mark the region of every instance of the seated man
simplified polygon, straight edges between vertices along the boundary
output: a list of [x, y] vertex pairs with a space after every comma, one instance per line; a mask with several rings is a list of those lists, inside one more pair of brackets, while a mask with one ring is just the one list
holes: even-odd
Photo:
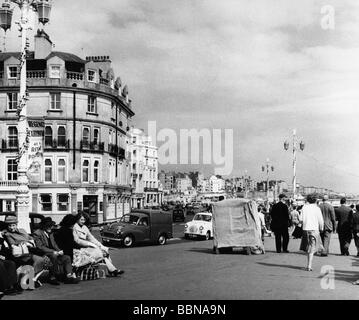
[[[16, 267], [27, 265], [32, 265], [35, 273], [38, 277], [43, 272], [44, 262], [44, 258], [38, 255], [34, 252], [35, 248], [35, 244], [33, 238], [24, 230], [17, 227], [18, 221], [16, 217], [10, 216], [5, 217], [5, 222], [7, 226], [7, 230], [3, 235], [7, 243], [9, 244], [11, 253], [11, 259], [16, 263]], [[22, 254], [16, 253], [16, 255], [14, 251], [19, 249], [23, 250]]]
[[49, 283], [56, 285], [60, 284], [55, 277], [55, 275], [59, 276], [64, 277], [64, 283], [70, 284], [74, 284], [80, 282], [73, 273], [72, 268], [71, 258], [63, 253], [59, 248], [54, 238], [52, 231], [53, 227], [55, 224], [49, 216], [41, 222], [40, 229], [36, 230], [33, 234], [38, 251], [38, 253], [46, 256], [50, 259], [52, 264], [51, 277]]

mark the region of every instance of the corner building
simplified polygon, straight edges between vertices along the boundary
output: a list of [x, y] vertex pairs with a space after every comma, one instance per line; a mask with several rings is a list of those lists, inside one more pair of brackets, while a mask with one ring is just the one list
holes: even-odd
[[[30, 211], [50, 216], [58, 223], [67, 213], [76, 213], [80, 210], [89, 213], [93, 224], [116, 219], [130, 211], [131, 189], [130, 173], [129, 134], [133, 113], [127, 86], [123, 86], [119, 77], [115, 79], [109, 56], [90, 56], [84, 60], [70, 53], [52, 51], [53, 45], [47, 34], [39, 30], [35, 37], [35, 50], [28, 53], [27, 66], [27, 88], [29, 97], [27, 111], [30, 130], [34, 130], [41, 141], [41, 146], [29, 164], [30, 195], [31, 199]], [[6, 52], [0, 55], [0, 212], [15, 211], [17, 183], [17, 169], [16, 156], [18, 152], [18, 138], [16, 109], [19, 98], [20, 83], [19, 76], [19, 52]]]

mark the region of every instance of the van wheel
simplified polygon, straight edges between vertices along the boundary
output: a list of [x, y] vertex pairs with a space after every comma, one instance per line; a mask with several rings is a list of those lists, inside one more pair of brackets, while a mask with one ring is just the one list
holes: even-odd
[[129, 247], [133, 246], [134, 242], [134, 240], [132, 236], [131, 235], [127, 235], [124, 239], [123, 243], [125, 247]]
[[164, 235], [160, 235], [158, 239], [158, 244], [161, 245], [165, 245], [167, 241], [166, 236]]
[[210, 231], [207, 231], [206, 235], [205, 236], [205, 240], [209, 240], [211, 236]]

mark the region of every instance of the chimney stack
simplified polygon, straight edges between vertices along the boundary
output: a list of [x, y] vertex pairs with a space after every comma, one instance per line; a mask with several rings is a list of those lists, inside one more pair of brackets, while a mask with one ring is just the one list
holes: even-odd
[[45, 59], [52, 51], [53, 44], [48, 35], [44, 30], [38, 30], [36, 35], [35, 36], [35, 59]]

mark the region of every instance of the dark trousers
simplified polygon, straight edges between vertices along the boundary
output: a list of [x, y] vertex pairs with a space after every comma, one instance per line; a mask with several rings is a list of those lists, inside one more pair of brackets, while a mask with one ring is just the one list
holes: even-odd
[[61, 276], [66, 275], [72, 273], [72, 264], [71, 259], [69, 256], [65, 255], [58, 256], [54, 255], [48, 255], [53, 265], [52, 269], [51, 271], [53, 275], [57, 276]]
[[324, 250], [322, 253], [323, 254], [329, 254], [329, 247], [332, 231], [328, 230], [324, 230], [324, 231], [320, 233], [321, 239], [323, 244]]
[[276, 250], [278, 253], [282, 251], [283, 248], [283, 251], [287, 251], [289, 241], [289, 237], [288, 228], [280, 228], [282, 229], [278, 229], [274, 230], [275, 235], [276, 249]]
[[358, 255], [359, 253], [359, 238], [357, 234], [359, 233], [359, 229], [358, 231], [354, 231], [353, 233], [353, 237], [354, 239], [355, 245], [357, 249]]
[[14, 262], [10, 260], [0, 260], [0, 292], [4, 292], [4, 290], [8, 289], [15, 286], [17, 283], [17, 279], [16, 266], [15, 262]]
[[338, 238], [339, 238], [341, 254], [349, 254], [349, 248], [352, 238], [352, 234], [349, 232], [338, 232]]

